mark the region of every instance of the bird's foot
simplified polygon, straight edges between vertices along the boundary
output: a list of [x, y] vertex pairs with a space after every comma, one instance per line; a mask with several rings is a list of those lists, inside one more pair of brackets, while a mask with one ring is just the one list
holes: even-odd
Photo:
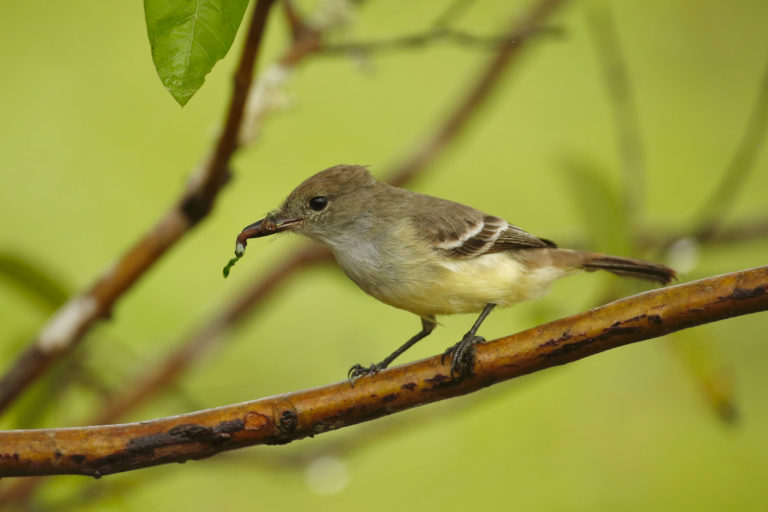
[[355, 382], [361, 377], [367, 375], [373, 375], [387, 367], [380, 363], [376, 363], [369, 366], [370, 367], [365, 367], [359, 364], [352, 366], [348, 372], [348, 378], [351, 385], [354, 386]]
[[450, 371], [450, 375], [452, 379], [457, 376], [462, 377], [471, 374], [474, 367], [475, 345], [487, 341], [483, 337], [467, 333], [460, 341], [446, 350], [440, 359], [443, 364], [446, 356], [453, 354]]

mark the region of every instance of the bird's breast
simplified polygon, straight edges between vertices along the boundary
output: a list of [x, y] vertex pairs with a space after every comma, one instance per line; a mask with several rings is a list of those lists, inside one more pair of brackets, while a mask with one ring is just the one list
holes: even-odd
[[435, 315], [480, 312], [488, 302], [506, 306], [539, 296], [545, 292], [553, 281], [564, 274], [562, 269], [547, 266], [531, 268], [513, 252], [487, 254], [472, 258], [450, 258], [432, 249], [428, 243], [416, 235], [409, 224], [402, 224], [384, 231], [338, 237], [329, 246], [346, 275], [368, 294], [389, 305], [412, 312], [423, 317]]

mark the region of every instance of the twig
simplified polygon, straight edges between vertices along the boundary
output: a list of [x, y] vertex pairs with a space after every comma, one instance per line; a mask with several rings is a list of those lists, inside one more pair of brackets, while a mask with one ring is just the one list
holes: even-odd
[[251, 23], [235, 77], [224, 128], [212, 153], [201, 170], [192, 180], [178, 203], [161, 217], [157, 224], [126, 253], [86, 291], [71, 299], [58, 310], [39, 334], [17, 358], [0, 381], [0, 411], [2, 411], [55, 361], [72, 350], [99, 319], [108, 317], [115, 302], [169, 249], [188, 231], [207, 215], [213, 205], [216, 195], [228, 177], [230, 159], [237, 148], [238, 132], [269, 10], [274, 0], [257, 0]]
[[723, 245], [732, 243], [750, 241], [768, 238], [768, 215], [760, 218], [747, 219], [729, 226], [719, 226], [715, 229], [707, 232], [705, 236], [700, 235], [699, 240], [706, 243]]
[[695, 236], [700, 239], [709, 237], [717, 229], [733, 203], [738, 193], [743, 186], [754, 164], [768, 132], [768, 60], [767, 60], [757, 97], [741, 139], [719, 185], [702, 207], [697, 217]]
[[630, 228], [636, 226], [642, 215], [642, 206], [644, 201], [645, 161], [638, 113], [615, 22], [608, 5], [601, 5], [587, 10], [587, 22], [594, 40], [596, 51], [602, 70], [605, 85], [607, 90], [614, 122], [623, 178], [623, 201]]
[[[469, 47], [475, 47], [484, 49], [513, 44], [520, 41], [512, 36], [486, 36], [474, 34], [455, 29], [442, 28], [432, 28], [425, 32], [375, 41], [346, 42], [333, 44], [325, 43], [318, 51], [322, 55], [355, 54], [368, 54], [419, 48], [439, 42], [446, 41]], [[537, 28], [535, 34], [559, 34], [561, 30], [554, 28]]]
[[658, 230], [648, 230], [641, 232], [638, 239], [641, 246], [651, 248], [666, 248], [678, 241], [686, 238], [690, 238], [699, 243], [710, 245], [725, 245], [755, 241], [768, 238], [768, 215], [744, 219], [727, 226], [719, 224], [711, 230], [692, 234], [682, 231], [675, 233], [665, 233]]
[[667, 346], [671, 348], [686, 371], [693, 379], [708, 408], [724, 423], [733, 424], [737, 422], [740, 415], [733, 383], [729, 374], [715, 349], [713, 340], [702, 334], [707, 331], [700, 330], [696, 334], [690, 333], [687, 337], [675, 336]]
[[399, 165], [392, 174], [389, 181], [395, 185], [400, 185], [408, 180], [417, 172], [435, 160], [450, 142], [465, 128], [496, 86], [512, 58], [519, 54], [530, 34], [538, 29], [544, 20], [553, 13], [555, 9], [563, 4], [566, 0], [541, 0], [533, 5], [519, 20], [515, 18], [509, 28], [507, 42], [500, 47], [465, 97], [449, 115], [438, 131]]
[[53, 474], [77, 474], [98, 476], [162, 464], [202, 458], [224, 451], [259, 444], [280, 444], [378, 418], [414, 407], [469, 393], [508, 379], [574, 361], [613, 348], [702, 324], [768, 309], [768, 265], [640, 294], [592, 310], [477, 346], [473, 373], [460, 381], [448, 377], [449, 367], [438, 356], [383, 371], [376, 375], [360, 379], [354, 387], [346, 381], [327, 386], [146, 422], [107, 426], [0, 432], [0, 476], [23, 476]]

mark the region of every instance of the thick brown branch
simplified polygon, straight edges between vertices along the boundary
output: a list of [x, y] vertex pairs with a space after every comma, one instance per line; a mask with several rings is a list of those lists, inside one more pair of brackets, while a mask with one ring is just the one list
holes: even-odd
[[353, 388], [346, 382], [178, 416], [133, 424], [42, 430], [0, 432], [0, 476], [22, 476], [52, 474], [79, 474], [97, 476], [161, 464], [203, 458], [224, 451], [257, 444], [281, 444], [370, 420], [417, 406], [472, 392], [502, 381], [580, 359], [613, 348], [702, 324], [768, 309], [768, 265], [636, 295], [604, 306], [478, 346], [473, 374], [461, 380], [450, 380], [448, 367], [438, 356], [383, 371], [377, 375], [361, 378]]
[[211, 210], [216, 196], [227, 177], [229, 162], [237, 146], [237, 138], [257, 56], [260, 47], [268, 12], [274, 0], [259, 0], [256, 4], [237, 72], [224, 128], [213, 151], [198, 175], [194, 177], [178, 204], [165, 213], [154, 227], [120, 258], [91, 287], [62, 306], [40, 333], [17, 358], [0, 381], [0, 411], [4, 410], [17, 396], [56, 360], [73, 349], [98, 319], [109, 316], [114, 303], [175, 243]]

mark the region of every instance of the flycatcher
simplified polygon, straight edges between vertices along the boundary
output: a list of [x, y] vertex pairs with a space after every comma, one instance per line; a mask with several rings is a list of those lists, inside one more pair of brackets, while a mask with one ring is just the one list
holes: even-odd
[[289, 195], [280, 208], [263, 219], [248, 226], [238, 236], [236, 256], [242, 256], [247, 239], [293, 230], [328, 247], [347, 276], [364, 291], [386, 304], [412, 312], [421, 318], [422, 329], [381, 362], [365, 367], [357, 363], [349, 371], [350, 380], [384, 369], [397, 357], [434, 329], [437, 315], [480, 312], [480, 316], [462, 339], [444, 352], [444, 357], [452, 352], [451, 376], [471, 373], [474, 360], [474, 344], [485, 340], [476, 334], [480, 325], [495, 306], [507, 306], [543, 295], [555, 280], [579, 270], [606, 270], [612, 273], [667, 284], [675, 275], [675, 271], [667, 266], [635, 259], [559, 248], [551, 241], [534, 236], [502, 219], [465, 205], [391, 186], [375, 180], [364, 166], [338, 165], [322, 171], [304, 181]]

